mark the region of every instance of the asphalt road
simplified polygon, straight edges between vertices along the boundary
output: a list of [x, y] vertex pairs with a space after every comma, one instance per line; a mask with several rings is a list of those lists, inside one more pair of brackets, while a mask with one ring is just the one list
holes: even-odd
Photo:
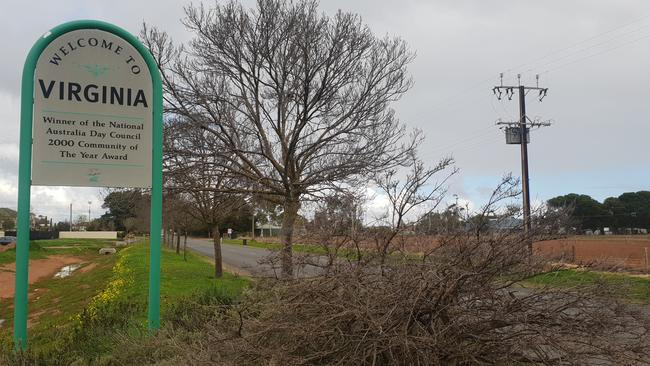
[[[259, 277], [275, 277], [280, 275], [280, 271], [279, 260], [271, 261], [268, 259], [275, 254], [273, 251], [261, 248], [238, 245], [222, 244], [222, 259], [225, 269], [230, 271], [241, 272], [241, 274]], [[188, 238], [187, 244], [188, 249], [210, 257], [214, 259], [214, 249], [212, 239], [198, 238]], [[306, 265], [296, 270], [299, 276], [309, 276], [314, 275], [320, 272], [321, 268], [309, 265]]]

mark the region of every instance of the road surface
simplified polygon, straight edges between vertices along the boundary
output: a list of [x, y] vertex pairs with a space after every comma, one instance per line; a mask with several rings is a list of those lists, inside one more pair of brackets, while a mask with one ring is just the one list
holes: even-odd
[[[273, 266], [268, 259], [275, 254], [272, 250], [247, 246], [227, 244], [222, 244], [222, 260], [225, 268], [230, 271], [233, 270], [242, 274], [258, 277], [272, 277], [279, 276], [281, 272], [280, 270], [279, 261], [274, 261]], [[212, 239], [198, 238], [188, 238], [187, 244], [188, 249], [210, 257], [214, 259], [214, 249]], [[315, 266], [308, 265], [297, 271], [301, 276], [317, 274], [321, 269]]]

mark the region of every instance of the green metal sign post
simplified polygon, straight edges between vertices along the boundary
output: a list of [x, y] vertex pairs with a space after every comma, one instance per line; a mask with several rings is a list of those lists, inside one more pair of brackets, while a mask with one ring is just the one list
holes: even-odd
[[[84, 140], [83, 146], [101, 147], [107, 146], [151, 159], [151, 182], [150, 263], [148, 305], [148, 328], [154, 330], [160, 328], [160, 275], [162, 200], [162, 91], [161, 80], [156, 63], [149, 51], [130, 33], [112, 24], [93, 20], [81, 20], [66, 23], [53, 28], [36, 42], [27, 56], [22, 76], [18, 203], [18, 210], [14, 315], [14, 341], [16, 350], [27, 349], [28, 281], [30, 217], [30, 201], [31, 187], [36, 178], [42, 185], [57, 185], [58, 179], [72, 169], [90, 171], [88, 184], [74, 183], [67, 185], [86, 186], [119, 186], [119, 179], [128, 179], [137, 172], [120, 177], [116, 169], [140, 169], [148, 164], [131, 164], [93, 161], [87, 162], [71, 159], [67, 161], [39, 161], [38, 171], [32, 153], [40, 152], [34, 127], [35, 104], [37, 100], [35, 92], [37, 64], [48, 61], [58, 66], [64, 57], [78, 49], [95, 47], [97, 53], [109, 51], [126, 61], [113, 69], [124, 73], [128, 68], [134, 75], [140, 73], [140, 67], [135, 64], [133, 57], [127, 58], [125, 47], [132, 48], [145, 63], [151, 78], [150, 90], [152, 97], [148, 103], [143, 94], [131, 95], [131, 89], [103, 86], [91, 84], [83, 88], [72, 80], [66, 86], [63, 82], [65, 75], [53, 74], [59, 81], [53, 79], [49, 84], [41, 79], [37, 80], [41, 96], [52, 97], [58, 93], [55, 102], [65, 103], [78, 101], [92, 106], [103, 104], [100, 108], [110, 108], [114, 101], [130, 106], [141, 104], [151, 109], [152, 115], [145, 118], [130, 117], [134, 120], [148, 121], [151, 116], [151, 141], [143, 141], [140, 150], [138, 144], [125, 145], [91, 144]], [[76, 43], [70, 42], [58, 48], [44, 61], [39, 59], [51, 43], [72, 32], [78, 32]], [[74, 65], [96, 77], [109, 68], [96, 65]], [[39, 110], [38, 113], [47, 112], [55, 116], [70, 115], [102, 116], [88, 112]], [[108, 154], [105, 159], [127, 160], [127, 152], [122, 155]], [[101, 40], [91, 35], [103, 32], [114, 38]], [[77, 153], [61, 150], [61, 157], [74, 157]], [[78, 123], [82, 126], [88, 126], [88, 118]], [[98, 120], [91, 123], [101, 126], [107, 124]], [[116, 40], [124, 43], [124, 47], [119, 46]], [[91, 36], [84, 36], [84, 31], [90, 32]], [[126, 187], [139, 187], [135, 183]], [[47, 180], [53, 177], [53, 184]]]

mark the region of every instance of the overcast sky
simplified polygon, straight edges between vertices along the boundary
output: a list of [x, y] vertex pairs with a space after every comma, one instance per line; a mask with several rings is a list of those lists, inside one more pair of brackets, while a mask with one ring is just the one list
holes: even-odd
[[[541, 104], [531, 94], [527, 100], [528, 117], [554, 121], [553, 125], [532, 132], [529, 148], [531, 196], [537, 203], [557, 195], [573, 192], [588, 194], [599, 200], [625, 192], [649, 189], [650, 173], [648, 158], [650, 75], [650, 2], [641, 0], [597, 1], [459, 0], [437, 1], [357, 1], [330, 0], [321, 2], [321, 9], [330, 15], [339, 9], [358, 13], [377, 35], [397, 35], [406, 40], [417, 56], [409, 69], [416, 84], [395, 107], [401, 120], [409, 126], [422, 129], [428, 137], [420, 153], [431, 164], [444, 155], [453, 155], [461, 172], [451, 183], [450, 191], [475, 204], [483, 202], [504, 173], [521, 174], [518, 145], [506, 145], [504, 135], [495, 125], [496, 119], [511, 120], [518, 118], [517, 99], [497, 101], [490, 89], [499, 83], [499, 73], [504, 72], [504, 83], [517, 84], [517, 73], [522, 73], [522, 83], [533, 86], [536, 74], [540, 74], [540, 86], [549, 87], [548, 95]], [[111, 22], [137, 35], [143, 21], [167, 31], [179, 42], [191, 38], [180, 23], [185, 3], [181, 1], [28, 1], [4, 5], [0, 27], [3, 36], [0, 66], [0, 207], [16, 208], [17, 181], [20, 77], [24, 60], [35, 40], [49, 29], [63, 22], [80, 19], [97, 19]], [[87, 214], [89, 200], [93, 217], [102, 213], [100, 191], [88, 188], [34, 187], [32, 191], [32, 211], [61, 220], [67, 218], [68, 204], [73, 203], [74, 215]]]

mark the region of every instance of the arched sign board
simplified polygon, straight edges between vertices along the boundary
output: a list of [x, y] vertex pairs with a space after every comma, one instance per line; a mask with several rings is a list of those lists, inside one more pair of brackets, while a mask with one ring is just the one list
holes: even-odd
[[160, 287], [160, 248], [162, 193], [162, 96], [161, 81], [157, 66], [150, 53], [133, 35], [114, 25], [98, 21], [83, 20], [63, 24], [51, 30], [37, 41], [27, 57], [22, 76], [17, 239], [16, 262], [16, 284], [14, 314], [14, 341], [17, 349], [27, 347], [27, 314], [29, 235], [30, 227], [29, 216], [31, 185], [151, 188], [149, 307], [148, 321], [150, 329], [159, 329]]

